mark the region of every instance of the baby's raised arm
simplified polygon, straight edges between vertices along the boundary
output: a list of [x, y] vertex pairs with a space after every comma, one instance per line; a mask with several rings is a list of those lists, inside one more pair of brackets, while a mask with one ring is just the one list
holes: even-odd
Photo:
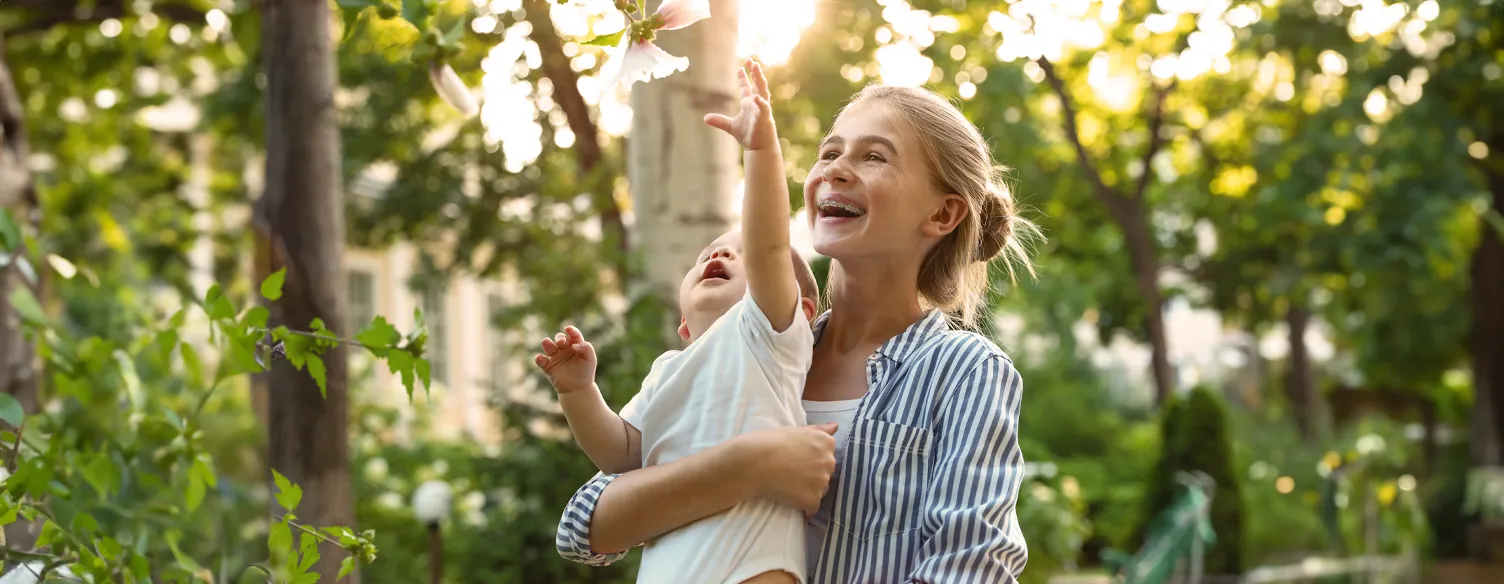
[[706, 123], [730, 134], [744, 146], [745, 194], [742, 215], [742, 243], [751, 296], [777, 332], [786, 330], [796, 316], [800, 293], [790, 259], [789, 196], [779, 141], [772, 117], [767, 82], [759, 63], [749, 60], [750, 72], [745, 68], [738, 73], [741, 89], [741, 109], [736, 118], [715, 114], [705, 116]]

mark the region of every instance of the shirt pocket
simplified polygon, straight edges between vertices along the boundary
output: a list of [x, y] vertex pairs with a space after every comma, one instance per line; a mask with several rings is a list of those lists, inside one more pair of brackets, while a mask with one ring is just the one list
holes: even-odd
[[931, 439], [929, 430], [894, 423], [867, 419], [858, 419], [853, 421], [849, 446], [851, 453], [847, 470], [852, 497], [843, 513], [848, 531], [863, 540], [908, 532], [919, 528], [921, 494], [927, 485]]

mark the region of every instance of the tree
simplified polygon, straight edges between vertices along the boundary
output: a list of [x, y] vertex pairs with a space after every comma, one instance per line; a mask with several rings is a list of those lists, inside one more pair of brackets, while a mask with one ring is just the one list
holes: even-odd
[[628, 151], [627, 176], [632, 190], [640, 254], [652, 260], [644, 265], [644, 282], [670, 306], [677, 307], [677, 289], [701, 248], [733, 225], [732, 204], [741, 153], [734, 141], [702, 123], [705, 112], [733, 112], [738, 100], [735, 72], [739, 1], [715, 2], [712, 18], [689, 28], [664, 34], [659, 43], [665, 51], [691, 59], [688, 70], [663, 80], [634, 84], [632, 91], [633, 124], [632, 141]]
[[[265, 190], [257, 206], [267, 221], [275, 266], [285, 270], [287, 291], [280, 299], [268, 302], [271, 326], [299, 330], [318, 320], [332, 324], [336, 333], [344, 333], [344, 203], [341, 186], [339, 138], [334, 101], [336, 82], [328, 5], [321, 0], [273, 0], [264, 5], [263, 43], [267, 109]], [[309, 374], [288, 364], [272, 365], [268, 401], [269, 464], [308, 491], [302, 514], [317, 524], [350, 525], [355, 520], [350, 477], [346, 351], [337, 345], [308, 361]], [[315, 571], [332, 581], [340, 568], [339, 559], [326, 545]]]

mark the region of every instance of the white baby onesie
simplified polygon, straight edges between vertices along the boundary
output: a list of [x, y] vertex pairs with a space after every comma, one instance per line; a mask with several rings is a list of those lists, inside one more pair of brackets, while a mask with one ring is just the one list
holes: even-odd
[[[656, 360], [639, 393], [620, 411], [621, 418], [642, 432], [643, 467], [672, 462], [721, 443], [734, 436], [759, 429], [806, 424], [800, 400], [813, 349], [813, 336], [808, 322], [797, 305], [791, 326], [777, 333], [749, 293], [683, 351], [669, 351]], [[656, 584], [736, 584], [763, 572], [782, 569], [805, 583], [805, 520], [801, 511], [758, 497], [724, 512], [687, 525], [646, 543], [637, 582]]]

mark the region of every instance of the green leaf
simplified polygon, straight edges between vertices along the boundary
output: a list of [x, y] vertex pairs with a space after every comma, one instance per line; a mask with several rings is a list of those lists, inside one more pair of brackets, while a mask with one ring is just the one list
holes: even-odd
[[0, 248], [7, 252], [12, 252], [19, 249], [23, 240], [19, 227], [8, 209], [0, 209]]
[[179, 345], [179, 350], [188, 376], [188, 380], [195, 386], [199, 386], [203, 385], [203, 367], [202, 362], [195, 349], [190, 344], [184, 343]]
[[210, 287], [206, 293], [205, 298], [205, 308], [211, 319], [233, 319], [235, 314], [235, 310], [223, 293], [217, 284]]
[[43, 524], [39, 535], [34, 545], [36, 549], [41, 549], [51, 544], [61, 534], [61, 530], [50, 520], [43, 519]]
[[441, 46], [452, 47], [457, 46], [458, 42], [462, 39], [467, 23], [466, 19], [462, 17], [447, 31], [443, 35], [441, 41]]
[[242, 320], [243, 325], [259, 329], [265, 328], [269, 319], [269, 312], [267, 308], [258, 305], [250, 309], [246, 314]]
[[309, 572], [307, 573], [301, 574], [294, 578], [292, 580], [290, 584], [314, 584], [320, 581], [321, 575], [316, 572]]
[[191, 573], [201, 569], [191, 556], [183, 553], [179, 546], [183, 534], [175, 529], [170, 529], [165, 533], [164, 538], [175, 559], [181, 568]]
[[95, 544], [102, 556], [108, 559], [114, 559], [121, 555], [124, 551], [120, 543], [113, 538], [106, 536], [95, 540]]
[[187, 308], [181, 308], [175, 312], [169, 320], [169, 325], [173, 328], [181, 328], [186, 322], [186, 318]]
[[103, 497], [107, 497], [113, 492], [117, 476], [114, 462], [106, 453], [92, 456], [88, 464], [84, 465], [82, 473], [86, 481]]
[[414, 391], [414, 360], [410, 353], [400, 350], [392, 350], [387, 354], [388, 368], [393, 373], [400, 374], [402, 381], [410, 401]]
[[342, 560], [339, 572], [336, 577], [336, 580], [340, 580], [352, 572], [355, 566], [353, 556], [347, 556]]
[[312, 534], [302, 531], [300, 541], [300, 549], [301, 559], [298, 565], [299, 572], [306, 572], [321, 558], [317, 548], [319, 539]]
[[97, 521], [90, 515], [86, 513], [79, 513], [72, 519], [72, 527], [75, 532], [83, 532], [78, 535], [85, 535], [99, 532], [100, 527]]
[[312, 354], [307, 355], [307, 371], [311, 375], [318, 385], [322, 396], [327, 398], [326, 372], [324, 363], [318, 355]]
[[273, 469], [274, 478], [274, 482], [278, 490], [276, 498], [279, 504], [289, 513], [293, 512], [299, 503], [302, 495], [300, 487], [290, 482], [285, 476]]
[[29, 288], [23, 285], [17, 285], [9, 295], [9, 301], [24, 320], [33, 324], [42, 324], [46, 321], [43, 309]]
[[193, 463], [192, 471], [197, 473], [207, 486], [212, 487], [217, 487], [217, 478], [210, 464], [208, 453], [200, 453]]
[[386, 349], [392, 346], [402, 338], [400, 333], [396, 328], [386, 321], [384, 317], [377, 315], [365, 329], [356, 336], [356, 340], [378, 356], [385, 356]]
[[284, 267], [269, 275], [261, 284], [260, 289], [261, 295], [268, 300], [275, 301], [281, 297], [286, 275], [286, 268]]
[[205, 496], [206, 487], [200, 475], [196, 472], [190, 471], [187, 478], [188, 479], [184, 494], [185, 506], [189, 512], [196, 511], [202, 502]]
[[403, 18], [412, 24], [421, 32], [426, 28], [427, 21], [431, 15], [431, 7], [428, 0], [401, 0]]
[[20, 507], [19, 505], [12, 506], [8, 505], [5, 511], [0, 513], [0, 527], [8, 525], [16, 521]]
[[415, 364], [415, 369], [418, 378], [422, 383], [427, 394], [431, 386], [431, 365], [429, 360], [425, 358], [417, 358]]
[[362, 8], [376, 6], [382, 3], [380, 0], [336, 0], [336, 4], [342, 7], [351, 8]]
[[268, 546], [270, 554], [274, 557], [282, 557], [292, 551], [292, 538], [290, 526], [287, 522], [276, 522], [271, 525], [268, 540]]
[[7, 393], [0, 393], [0, 419], [16, 427], [20, 426], [25, 417], [25, 413], [23, 407], [15, 397]]
[[625, 28], [617, 32], [598, 36], [583, 42], [583, 44], [587, 45], [609, 47], [614, 47], [619, 45], [622, 35], [629, 29]]

